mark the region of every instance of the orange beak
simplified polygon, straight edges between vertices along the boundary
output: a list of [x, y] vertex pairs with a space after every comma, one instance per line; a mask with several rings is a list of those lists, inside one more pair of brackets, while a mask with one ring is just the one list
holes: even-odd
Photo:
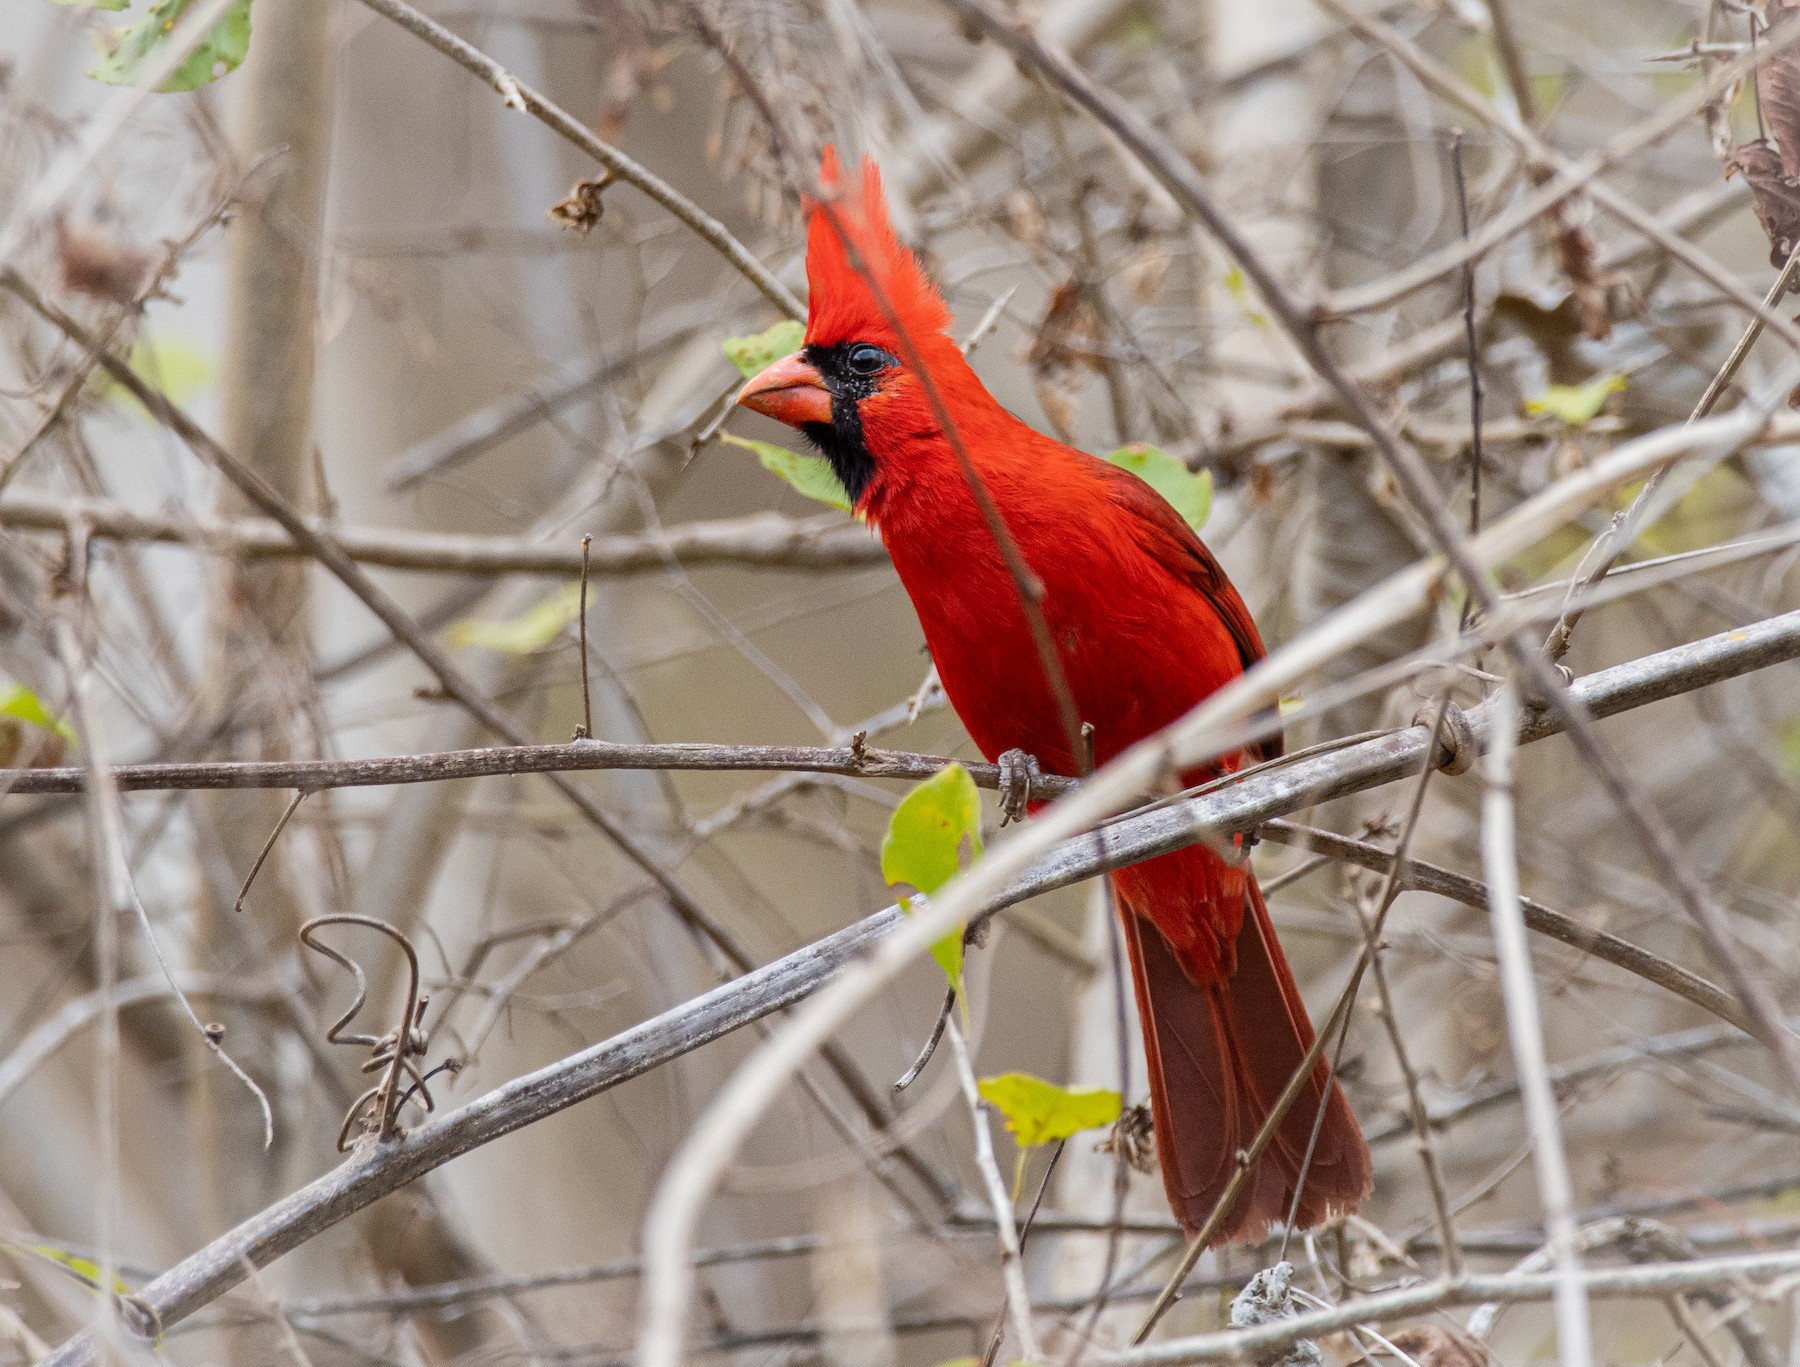
[[747, 382], [736, 398], [736, 403], [797, 428], [809, 423], [831, 424], [832, 418], [832, 399], [819, 370], [805, 360], [802, 353], [794, 353], [775, 362]]

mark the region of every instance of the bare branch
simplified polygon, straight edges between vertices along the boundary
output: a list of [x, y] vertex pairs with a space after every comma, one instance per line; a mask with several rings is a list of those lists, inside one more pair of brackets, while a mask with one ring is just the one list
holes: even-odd
[[[655, 530], [595, 537], [591, 550], [592, 572], [598, 576], [648, 573], [666, 569], [670, 557], [688, 566], [715, 564], [784, 569], [836, 569], [885, 563], [887, 556], [878, 539], [834, 514], [799, 520], [769, 512], [742, 517], [684, 524]], [[0, 527], [61, 532], [83, 524], [93, 539], [163, 543], [248, 558], [305, 556], [311, 553], [272, 519], [141, 512], [112, 500], [59, 498], [16, 489], [0, 502]], [[311, 516], [304, 523], [317, 534], [331, 537], [353, 562], [386, 568], [435, 573], [500, 574], [514, 573], [577, 578], [582, 564], [579, 546], [552, 544], [539, 539], [349, 527]]]
[[1558, 1342], [1563, 1367], [1589, 1367], [1594, 1357], [1588, 1301], [1576, 1248], [1573, 1191], [1554, 1093], [1548, 1080], [1542, 1026], [1519, 895], [1514, 819], [1513, 764], [1521, 715], [1515, 690], [1503, 687], [1490, 706], [1493, 717], [1489, 748], [1483, 767], [1482, 848], [1512, 1051], [1521, 1083], [1542, 1208], [1554, 1256], [1556, 1283], [1554, 1295]]

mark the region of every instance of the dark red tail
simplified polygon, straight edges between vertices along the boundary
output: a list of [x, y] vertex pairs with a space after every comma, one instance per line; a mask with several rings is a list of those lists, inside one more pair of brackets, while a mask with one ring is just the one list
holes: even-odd
[[[1202, 1226], [1233, 1175], [1237, 1153], [1249, 1148], [1274, 1103], [1312, 1044], [1314, 1033], [1254, 878], [1249, 879], [1234, 974], [1210, 987], [1199, 987], [1187, 976], [1159, 929], [1125, 904], [1121, 909], [1143, 1030], [1158, 1154], [1170, 1205], [1191, 1236]], [[1211, 1243], [1251, 1242], [1287, 1218], [1319, 1108], [1325, 1111], [1298, 1205], [1296, 1226], [1309, 1228], [1332, 1214], [1353, 1209], [1371, 1187], [1371, 1157], [1348, 1103], [1321, 1060]]]

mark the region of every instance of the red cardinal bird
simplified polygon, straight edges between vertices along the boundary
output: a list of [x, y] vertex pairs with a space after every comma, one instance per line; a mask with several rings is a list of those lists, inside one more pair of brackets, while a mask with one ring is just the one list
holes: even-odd
[[[916, 610], [947, 695], [977, 746], [991, 760], [1019, 748], [1062, 775], [1082, 771], [1012, 574], [969, 484], [955, 445], [958, 441], [1044, 595], [1040, 606], [1079, 718], [1092, 726], [1094, 758], [1101, 763], [1178, 718], [1265, 654], [1254, 621], [1222, 569], [1180, 515], [1139, 477], [1042, 435], [1000, 407], [950, 337], [951, 314], [915, 258], [893, 234], [875, 164], [865, 159], [860, 189], [840, 190], [836, 156], [827, 148], [821, 178], [825, 200], [808, 202], [809, 317], [803, 350], [773, 364], [743, 387], [738, 403], [798, 428], [828, 459], [857, 509], [879, 532]], [[1250, 869], [1196, 846], [1111, 874], [1126, 935], [1144, 1037], [1158, 1153], [1170, 1206], [1191, 1235], [1202, 1224], [1315, 1036]], [[1370, 1155], [1346, 1100], [1321, 1061], [1214, 1241], [1250, 1241], [1287, 1217], [1316, 1118], [1323, 1117], [1296, 1211], [1301, 1228], [1354, 1207], [1371, 1186]], [[1242, 753], [1182, 778], [1189, 784], [1241, 767]], [[1256, 759], [1280, 753], [1278, 738], [1251, 750]]]

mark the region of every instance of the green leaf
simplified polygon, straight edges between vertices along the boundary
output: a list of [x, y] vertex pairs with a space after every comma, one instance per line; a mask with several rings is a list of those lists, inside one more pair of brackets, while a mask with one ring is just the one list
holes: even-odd
[[[216, 378], [217, 367], [211, 354], [178, 337], [146, 334], [135, 343], [128, 359], [131, 370], [148, 386], [163, 394], [174, 403], [185, 404], [212, 386]], [[144, 412], [131, 392], [102, 371], [95, 381], [98, 395]]]
[[780, 477], [801, 494], [847, 512], [853, 512], [848, 495], [829, 462], [822, 458], [804, 455], [772, 443], [743, 438], [731, 433], [720, 433], [722, 441], [754, 452], [764, 468]]
[[129, 0], [53, 0], [66, 6], [105, 11], [120, 11], [129, 8]]
[[[16, 1243], [9, 1241], [0, 1241], [0, 1246], [37, 1257], [61, 1268], [94, 1289], [101, 1287], [101, 1268], [94, 1260], [45, 1243]], [[122, 1296], [131, 1294], [131, 1287], [115, 1274], [113, 1280], [114, 1293]]]
[[446, 640], [454, 647], [475, 646], [515, 655], [529, 654], [544, 648], [557, 638], [578, 616], [580, 609], [579, 584], [562, 586], [515, 618], [503, 620], [463, 619], [446, 628]]
[[77, 736], [70, 725], [52, 714], [35, 692], [22, 685], [14, 685], [9, 688], [0, 688], [0, 716], [10, 717], [59, 736], [66, 741], [73, 742]]
[[1540, 397], [1527, 401], [1526, 410], [1531, 416], [1548, 415], [1573, 428], [1583, 427], [1598, 415], [1610, 394], [1625, 391], [1629, 383], [1624, 375], [1610, 374], [1601, 376], [1581, 386], [1549, 385]]
[[[979, 792], [965, 767], [954, 763], [915, 787], [895, 809], [880, 847], [882, 876], [889, 885], [905, 883], [930, 897], [960, 872], [962, 848], [967, 841], [971, 862], [981, 856]], [[932, 953], [953, 988], [961, 993], [963, 961], [962, 926], [932, 945]], [[910, 913], [910, 899], [902, 899], [901, 908]]]
[[1139, 476], [1176, 509], [1195, 531], [1200, 531], [1209, 516], [1213, 490], [1211, 470], [1190, 471], [1182, 461], [1155, 446], [1135, 444], [1111, 452], [1104, 458], [1110, 463]]
[[[156, 0], [137, 22], [115, 29], [96, 42], [103, 56], [87, 74], [105, 83], [134, 87], [147, 66], [155, 61], [158, 48], [172, 35], [193, 0]], [[189, 91], [218, 79], [241, 66], [249, 46], [251, 0], [237, 0], [201, 39], [159, 89], [164, 92]]]
[[980, 1095], [1001, 1112], [1018, 1145], [1029, 1148], [1071, 1137], [1080, 1131], [1105, 1127], [1117, 1121], [1121, 1113], [1121, 1095], [1109, 1089], [1071, 1091], [1030, 1074], [1014, 1072], [983, 1079], [978, 1084]]
[[783, 319], [760, 334], [728, 338], [722, 344], [725, 355], [746, 379], [752, 377], [776, 361], [799, 350], [804, 341], [804, 326], [796, 320]]

